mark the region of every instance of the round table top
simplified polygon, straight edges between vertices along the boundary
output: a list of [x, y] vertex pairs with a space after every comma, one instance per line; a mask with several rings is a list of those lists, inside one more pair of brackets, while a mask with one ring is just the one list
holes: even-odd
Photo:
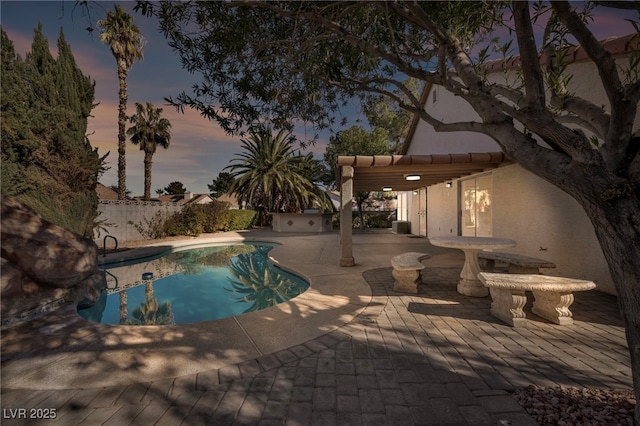
[[450, 237], [437, 237], [429, 238], [430, 243], [436, 246], [461, 249], [475, 249], [479, 250], [488, 249], [498, 249], [512, 247], [516, 246], [516, 242], [513, 240], [504, 238], [482, 237], [454, 236]]

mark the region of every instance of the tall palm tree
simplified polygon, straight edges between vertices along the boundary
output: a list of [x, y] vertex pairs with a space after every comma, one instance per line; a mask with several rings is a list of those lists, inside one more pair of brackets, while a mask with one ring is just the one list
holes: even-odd
[[144, 173], [145, 177], [144, 194], [144, 200], [150, 201], [151, 175], [152, 158], [155, 153], [158, 145], [167, 150], [168, 149], [171, 137], [171, 124], [168, 119], [161, 117], [163, 109], [154, 107], [151, 103], [147, 102], [146, 104], [136, 103], [136, 113], [130, 117], [130, 123], [134, 124], [127, 130], [127, 134], [134, 145], [139, 145], [141, 150], [145, 152], [144, 161]]
[[105, 44], [109, 45], [117, 64], [117, 71], [119, 82], [118, 132], [118, 199], [124, 199], [126, 195], [126, 164], [125, 160], [126, 142], [125, 130], [126, 122], [127, 85], [126, 80], [129, 70], [135, 61], [143, 59], [143, 39], [139, 29], [133, 22], [133, 18], [124, 11], [120, 6], [116, 4], [114, 12], [108, 12], [105, 19], [97, 21], [97, 26], [101, 29], [100, 40]]
[[230, 169], [232, 175], [235, 179], [230, 190], [238, 196], [238, 201], [246, 203], [254, 208], [268, 212], [299, 212], [312, 204], [321, 205], [326, 201], [319, 196], [315, 185], [306, 176], [305, 168], [307, 164], [306, 157], [297, 153], [294, 147], [295, 137], [284, 130], [280, 130], [275, 136], [269, 128], [251, 130], [249, 137], [241, 141], [244, 152], [238, 155], [226, 169]]

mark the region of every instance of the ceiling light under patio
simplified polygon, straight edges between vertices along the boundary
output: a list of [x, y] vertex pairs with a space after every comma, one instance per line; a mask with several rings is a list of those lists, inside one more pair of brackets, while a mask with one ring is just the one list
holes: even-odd
[[417, 181], [421, 179], [421, 176], [419, 175], [406, 175], [405, 178], [408, 181]]

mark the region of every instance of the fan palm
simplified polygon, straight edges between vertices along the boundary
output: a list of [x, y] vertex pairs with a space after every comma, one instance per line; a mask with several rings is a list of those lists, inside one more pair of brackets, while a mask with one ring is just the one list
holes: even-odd
[[295, 137], [285, 130], [281, 130], [274, 136], [270, 128], [252, 130], [248, 138], [242, 140], [242, 147], [244, 151], [225, 168], [230, 170], [235, 180], [232, 185], [230, 191], [237, 194], [239, 201], [247, 204], [254, 208], [271, 212], [298, 212], [314, 204], [321, 206], [327, 205], [325, 200], [318, 190], [315, 184], [310, 181], [304, 167], [308, 165], [308, 158], [297, 153], [294, 147]]
[[124, 199], [126, 195], [126, 164], [125, 160], [126, 144], [125, 128], [127, 118], [126, 114], [127, 92], [127, 86], [126, 82], [128, 71], [136, 60], [143, 58], [143, 39], [139, 29], [133, 22], [133, 18], [124, 11], [120, 6], [116, 4], [114, 12], [108, 12], [106, 18], [97, 22], [97, 26], [101, 29], [100, 40], [105, 44], [109, 45], [117, 64], [117, 71], [119, 82], [118, 132], [118, 199]]
[[168, 150], [171, 137], [171, 124], [168, 119], [161, 117], [163, 109], [154, 107], [151, 103], [147, 102], [146, 104], [136, 103], [136, 113], [130, 117], [130, 123], [133, 125], [127, 130], [127, 134], [134, 145], [139, 145], [141, 150], [145, 152], [144, 161], [144, 174], [145, 178], [144, 191], [144, 200], [150, 200], [151, 177], [152, 158], [155, 153], [158, 146]]

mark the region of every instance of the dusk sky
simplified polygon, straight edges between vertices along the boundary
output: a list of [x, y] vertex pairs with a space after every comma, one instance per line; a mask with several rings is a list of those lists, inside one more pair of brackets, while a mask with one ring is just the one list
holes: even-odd
[[[128, 73], [128, 116], [135, 111], [135, 102], [151, 102], [156, 107], [164, 108], [163, 115], [172, 122], [172, 139], [168, 150], [159, 148], [153, 159], [151, 195], [155, 197], [155, 190], [166, 186], [173, 181], [180, 181], [193, 193], [209, 193], [207, 186], [240, 151], [240, 138], [228, 135], [215, 123], [202, 118], [196, 111], [185, 110], [183, 115], [164, 103], [164, 97], [174, 97], [182, 91], [188, 91], [195, 78], [181, 68], [178, 56], [167, 46], [167, 42], [157, 29], [157, 21], [133, 12], [134, 2], [119, 2], [126, 11], [132, 15], [146, 42], [143, 61], [135, 63]], [[88, 126], [90, 143], [103, 155], [110, 151], [107, 161], [108, 170], [99, 181], [108, 186], [117, 184], [117, 127], [118, 85], [115, 60], [108, 46], [100, 42], [96, 21], [105, 17], [107, 12], [114, 10], [114, 2], [91, 2], [90, 17], [81, 6], [74, 9], [75, 1], [2, 1], [0, 3], [0, 18], [2, 27], [14, 44], [18, 53], [23, 57], [31, 48], [35, 29], [40, 21], [52, 51], [56, 57], [56, 43], [61, 27], [71, 48], [79, 68], [96, 83], [95, 102], [100, 104], [93, 110]], [[139, 148], [127, 141], [127, 188], [134, 195], [142, 195], [144, 186], [143, 155]], [[599, 39], [633, 33], [631, 24], [620, 25], [619, 15], [639, 19], [634, 11], [618, 12], [615, 21], [604, 15], [596, 19], [592, 28]], [[329, 133], [321, 135], [320, 140], [310, 149], [320, 158], [329, 139]], [[354, 117], [348, 125], [356, 124], [356, 118], [362, 119], [358, 106], [354, 105]], [[307, 139], [313, 135], [313, 129], [308, 129], [306, 137], [302, 132], [301, 139]], [[91, 34], [86, 29], [90, 24], [97, 29]]]
[[[155, 196], [155, 189], [166, 187], [172, 181], [181, 181], [189, 191], [196, 193], [209, 193], [207, 186], [240, 151], [240, 137], [227, 135], [216, 123], [201, 117], [198, 112], [191, 110], [180, 113], [165, 103], [164, 97], [174, 97], [182, 91], [189, 91], [195, 77], [182, 69], [177, 55], [168, 47], [165, 39], [157, 29], [157, 21], [133, 12], [134, 2], [120, 2], [121, 6], [133, 17], [145, 40], [144, 61], [134, 63], [128, 74], [128, 92], [127, 115], [135, 112], [135, 102], [149, 102], [164, 109], [162, 114], [172, 122], [172, 137], [169, 149], [159, 148], [153, 158], [151, 196]], [[24, 58], [26, 52], [30, 51], [35, 29], [40, 21], [53, 54], [57, 56], [57, 40], [61, 27], [72, 50], [78, 67], [95, 82], [95, 103], [99, 103], [88, 123], [89, 142], [103, 155], [110, 151], [107, 161], [108, 170], [99, 181], [108, 186], [117, 184], [117, 131], [118, 85], [115, 60], [108, 46], [100, 42], [96, 21], [105, 17], [107, 12], [113, 11], [115, 2], [91, 2], [90, 18], [80, 6], [74, 10], [75, 1], [2, 1], [0, 5], [2, 27], [14, 44], [18, 53]], [[134, 195], [142, 195], [144, 188], [143, 152], [127, 140], [126, 163], [127, 188]], [[311, 149], [320, 158], [324, 152], [329, 135], [325, 133]], [[301, 139], [308, 139], [314, 135], [312, 129], [308, 129], [307, 135], [300, 134]], [[91, 35], [86, 29], [90, 21], [96, 29]]]

